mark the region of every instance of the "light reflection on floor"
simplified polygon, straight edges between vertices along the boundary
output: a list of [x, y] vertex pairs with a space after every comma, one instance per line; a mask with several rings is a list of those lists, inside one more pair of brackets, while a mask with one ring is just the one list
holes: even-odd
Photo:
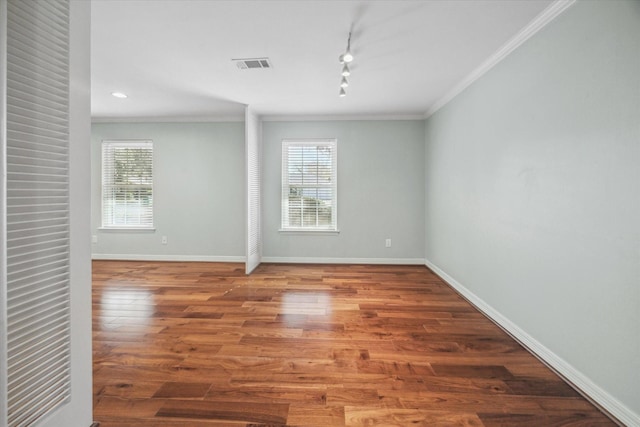
[[332, 310], [332, 297], [328, 293], [322, 292], [289, 292], [285, 291], [281, 297], [281, 313], [286, 321], [288, 315], [302, 315], [325, 316], [331, 316]]
[[131, 333], [144, 332], [144, 328], [149, 325], [154, 313], [154, 297], [152, 292], [140, 288], [117, 287], [105, 289], [102, 293], [99, 304], [95, 308], [100, 321], [100, 328], [108, 330], [116, 330]]

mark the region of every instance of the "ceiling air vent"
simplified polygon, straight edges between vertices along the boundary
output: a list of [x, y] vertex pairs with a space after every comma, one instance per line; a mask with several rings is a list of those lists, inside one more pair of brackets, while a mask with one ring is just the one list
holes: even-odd
[[236, 64], [239, 69], [265, 69], [272, 68], [269, 58], [244, 58], [242, 59], [232, 59]]

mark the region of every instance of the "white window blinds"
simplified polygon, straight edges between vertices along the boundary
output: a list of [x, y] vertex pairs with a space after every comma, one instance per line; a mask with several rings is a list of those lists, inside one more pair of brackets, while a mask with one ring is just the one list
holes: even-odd
[[106, 228], [153, 228], [153, 145], [152, 141], [103, 141], [102, 146], [102, 226]]
[[283, 140], [282, 146], [282, 230], [322, 230], [337, 231], [337, 145], [336, 140]]

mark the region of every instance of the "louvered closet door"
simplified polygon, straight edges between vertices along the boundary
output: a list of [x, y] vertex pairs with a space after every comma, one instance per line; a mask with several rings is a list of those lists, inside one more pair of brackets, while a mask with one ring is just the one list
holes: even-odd
[[261, 263], [261, 187], [260, 183], [261, 155], [260, 151], [261, 129], [259, 117], [255, 113], [251, 111], [251, 107], [247, 105], [246, 109], [245, 122], [246, 132], [245, 136], [246, 140], [246, 177], [247, 223], [246, 266], [246, 274], [250, 273]]
[[68, 118], [69, 112], [69, 3], [62, 0], [47, 1], [7, 0], [6, 5], [7, 32], [6, 45], [6, 253], [6, 424], [11, 427], [32, 425], [68, 401], [70, 397], [70, 310], [69, 253], [69, 168], [68, 160], [69, 140]]

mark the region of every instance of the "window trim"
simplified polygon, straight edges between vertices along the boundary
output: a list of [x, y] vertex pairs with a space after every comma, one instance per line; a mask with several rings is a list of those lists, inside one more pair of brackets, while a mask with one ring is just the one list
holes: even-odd
[[153, 146], [153, 140], [149, 139], [105, 139], [101, 141], [101, 209], [100, 213], [101, 217], [101, 225], [98, 229], [102, 231], [115, 231], [138, 232], [155, 232], [155, 211], [153, 202], [151, 208], [151, 223], [148, 225], [132, 224], [134, 225], [112, 225], [104, 223], [105, 217], [105, 197], [104, 193], [105, 187], [105, 169], [104, 171], [105, 163], [104, 153], [106, 144], [113, 146], [119, 146], [123, 147], [129, 145], [135, 146], [150, 145], [151, 149], [151, 189], [153, 198], [155, 191], [155, 187], [154, 160], [155, 158]]
[[[298, 139], [283, 139], [281, 146], [281, 198], [280, 233], [308, 235], [334, 235], [339, 234], [338, 221], [338, 200], [337, 177], [337, 138], [300, 138]], [[332, 163], [332, 168], [331, 172], [332, 180], [331, 184], [332, 194], [332, 225], [324, 227], [305, 227], [285, 226], [285, 214], [288, 204], [289, 185], [288, 162], [288, 148], [292, 146], [318, 146], [322, 145], [331, 147]]]

